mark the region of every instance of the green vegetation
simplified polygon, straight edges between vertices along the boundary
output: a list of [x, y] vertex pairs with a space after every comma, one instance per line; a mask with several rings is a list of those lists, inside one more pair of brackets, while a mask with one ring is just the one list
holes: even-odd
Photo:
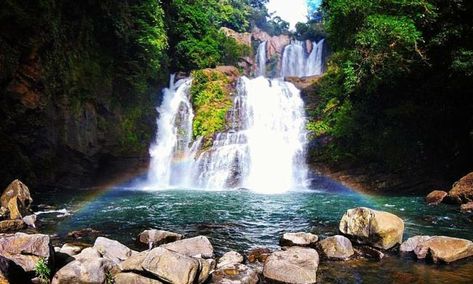
[[203, 137], [204, 141], [204, 147], [212, 146], [213, 136], [214, 134], [225, 129], [226, 125], [226, 115], [232, 105], [230, 93], [229, 81], [226, 75], [218, 71], [209, 69], [194, 71], [192, 71], [192, 79], [191, 96], [195, 114], [193, 125], [193, 137]]
[[473, 74], [473, 37], [472, 22], [473, 6], [470, 1], [410, 0], [405, 1], [389, 0], [324, 0], [322, 8], [324, 22], [332, 52], [327, 71], [316, 90], [321, 102], [319, 108], [312, 113], [313, 117], [309, 126], [315, 137], [330, 137], [330, 141], [318, 155], [326, 160], [368, 164], [373, 163], [388, 170], [400, 170], [406, 173], [415, 167], [433, 171], [439, 170], [446, 176], [455, 175], [471, 167], [473, 151], [472, 129], [473, 98], [471, 94]]
[[50, 282], [51, 271], [47, 264], [47, 263], [44, 258], [41, 258], [36, 264], [34, 268], [35, 274], [38, 278], [40, 282], [46, 284]]

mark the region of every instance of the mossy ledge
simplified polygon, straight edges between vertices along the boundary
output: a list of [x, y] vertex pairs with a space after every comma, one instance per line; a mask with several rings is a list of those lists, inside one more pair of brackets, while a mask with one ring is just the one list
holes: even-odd
[[211, 147], [215, 133], [226, 130], [227, 124], [226, 117], [228, 112], [232, 106], [232, 99], [235, 88], [235, 84], [239, 75], [238, 68], [231, 66], [222, 66], [212, 69], [205, 69], [193, 71], [192, 76], [193, 80], [191, 90], [191, 98], [195, 114], [193, 125], [193, 137], [203, 137], [203, 148]]

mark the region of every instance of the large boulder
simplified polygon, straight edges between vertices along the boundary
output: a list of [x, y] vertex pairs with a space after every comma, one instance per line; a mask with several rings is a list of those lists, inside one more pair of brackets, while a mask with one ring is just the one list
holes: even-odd
[[180, 234], [179, 234], [172, 232], [162, 230], [150, 229], [151, 230], [146, 230], [140, 233], [138, 236], [137, 240], [141, 243], [147, 245], [151, 248], [154, 246], [158, 246], [160, 245], [180, 240], [184, 237]]
[[431, 192], [426, 196], [426, 202], [430, 205], [437, 205], [441, 203], [448, 194], [447, 192], [439, 190], [435, 190]]
[[102, 237], [98, 237], [94, 243], [94, 247], [103, 257], [111, 260], [117, 264], [125, 260], [132, 255], [132, 250], [124, 245], [117, 241]]
[[238, 264], [242, 263], [244, 260], [243, 256], [237, 252], [233, 251], [231, 251], [226, 253], [219, 259], [219, 260], [217, 264], [217, 268], [219, 268], [231, 265]]
[[160, 246], [167, 249], [187, 256], [207, 258], [212, 258], [214, 253], [213, 247], [207, 237], [203, 236], [198, 236], [193, 238], [185, 239], [162, 245]]
[[271, 254], [267, 259], [264, 265], [263, 274], [267, 280], [285, 283], [316, 283], [316, 274], [319, 262], [319, 256], [316, 250], [310, 248], [296, 247], [291, 247], [284, 251], [278, 251]]
[[156, 279], [152, 279], [133, 272], [124, 272], [126, 273], [121, 272], [114, 276], [114, 283], [117, 284], [160, 284], [164, 283]]
[[280, 245], [283, 246], [293, 246], [310, 247], [314, 247], [316, 243], [318, 240], [318, 236], [310, 233], [300, 232], [296, 232], [298, 233], [284, 233], [280, 240]]
[[43, 259], [49, 263], [53, 262], [54, 255], [49, 235], [39, 234], [33, 234], [17, 233], [15, 234], [4, 234], [0, 235], [0, 255], [13, 261], [18, 265], [22, 267], [26, 272], [30, 272], [34, 271], [35, 266], [39, 260]]
[[52, 284], [84, 283], [97, 284], [103, 284], [107, 283], [111, 277], [112, 273], [116, 268], [115, 263], [109, 259], [98, 257], [81, 257], [69, 263], [56, 272], [52, 280]]
[[158, 247], [149, 252], [144, 259], [141, 265], [144, 270], [154, 275], [165, 282], [172, 283], [192, 284], [198, 276], [199, 270], [199, 261], [191, 257], [171, 251], [162, 247]]
[[378, 248], [387, 250], [393, 247], [397, 244], [401, 244], [404, 230], [404, 221], [395, 215], [387, 212], [375, 210], [363, 207], [357, 207], [359, 208], [350, 209], [344, 214], [340, 222], [339, 227], [340, 232], [359, 243], [371, 245]]
[[340, 260], [345, 260], [351, 257], [354, 253], [351, 241], [346, 237], [339, 235], [329, 237], [323, 240], [318, 243], [319, 251], [325, 257], [329, 259]]
[[258, 274], [255, 270], [250, 267], [243, 264], [232, 264], [218, 269], [213, 272], [211, 278], [210, 283], [227, 284], [256, 284], [259, 282], [259, 278]]
[[470, 173], [463, 177], [458, 181], [454, 183], [452, 189], [449, 191], [448, 196], [451, 201], [458, 203], [466, 203], [472, 201], [473, 201], [473, 172]]
[[448, 263], [465, 258], [473, 256], [473, 242], [468, 240], [450, 237], [442, 236], [435, 236], [422, 242], [419, 242], [415, 248], [414, 251], [418, 259], [423, 259], [430, 258], [434, 263], [443, 262]]
[[8, 209], [10, 219], [22, 219], [22, 217], [30, 214], [30, 206], [33, 200], [32, 199], [28, 187], [19, 180], [14, 180], [4, 191], [0, 198], [1, 203], [1, 207]]

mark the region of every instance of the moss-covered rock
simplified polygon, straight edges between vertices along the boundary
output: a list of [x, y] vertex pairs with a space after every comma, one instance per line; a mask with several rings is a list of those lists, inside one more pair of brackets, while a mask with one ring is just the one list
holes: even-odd
[[226, 126], [226, 116], [232, 105], [232, 96], [234, 88], [234, 84], [238, 78], [239, 72], [237, 68], [228, 66], [223, 66], [213, 69], [204, 69], [191, 72], [193, 80], [191, 90], [191, 97], [195, 115], [193, 125], [193, 137], [203, 137], [204, 148], [212, 145], [214, 135], [218, 132], [225, 130]]

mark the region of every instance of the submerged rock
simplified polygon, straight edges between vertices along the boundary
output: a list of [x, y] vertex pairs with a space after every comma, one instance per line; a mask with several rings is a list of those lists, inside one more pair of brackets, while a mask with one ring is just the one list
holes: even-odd
[[67, 236], [74, 239], [80, 239], [95, 238], [99, 236], [100, 233], [101, 232], [91, 228], [87, 228], [79, 230], [69, 232]]
[[166, 244], [160, 246], [167, 249], [187, 256], [208, 258], [212, 258], [214, 253], [213, 247], [207, 237], [203, 236], [197, 236], [197, 237], [186, 239], [181, 240]]
[[280, 245], [283, 246], [293, 246], [310, 247], [314, 247], [316, 243], [318, 240], [318, 236], [310, 233], [300, 232], [296, 232], [298, 233], [285, 233], [280, 240]]
[[17, 233], [15, 234], [4, 234], [0, 235], [0, 255], [13, 261], [27, 272], [33, 272], [36, 264], [40, 259], [44, 259], [47, 263], [52, 263], [54, 259], [53, 249], [48, 235], [38, 234], [33, 234]]
[[255, 270], [250, 267], [243, 264], [232, 264], [218, 269], [212, 273], [212, 277], [211, 278], [210, 283], [229, 284], [256, 284], [259, 282], [259, 278], [258, 274]]
[[184, 237], [180, 234], [179, 234], [172, 232], [162, 230], [150, 229], [151, 230], [146, 230], [139, 234], [137, 238], [138, 241], [143, 244], [148, 245], [150, 249], [154, 246], [158, 246], [164, 244], [172, 242], [179, 240], [180, 240]]
[[415, 248], [414, 251], [418, 259], [431, 259], [434, 263], [443, 262], [448, 263], [465, 258], [473, 256], [473, 242], [468, 240], [450, 237], [442, 236], [435, 236], [422, 242], [419, 242]]
[[451, 190], [449, 191], [448, 196], [451, 201], [458, 203], [467, 203], [471, 201], [473, 201], [473, 171], [460, 179], [459, 181], [455, 182]]
[[345, 260], [351, 257], [354, 253], [354, 251], [350, 240], [346, 237], [339, 235], [329, 237], [323, 240], [318, 243], [318, 247], [323, 256], [329, 259], [341, 260]]
[[217, 266], [217, 268], [221, 268], [229, 265], [233, 265], [242, 263], [244, 259], [242, 255], [237, 252], [233, 251], [232, 251], [225, 253], [219, 260]]
[[94, 243], [94, 247], [103, 257], [111, 260], [117, 264], [125, 260], [132, 255], [132, 250], [127, 247], [119, 242], [114, 240], [109, 239], [102, 237], [98, 237]]
[[430, 205], [437, 205], [441, 203], [448, 194], [447, 192], [439, 190], [435, 190], [431, 192], [426, 196], [426, 202]]
[[363, 207], [357, 207], [359, 208], [350, 209], [344, 214], [340, 222], [339, 229], [342, 233], [362, 244], [368, 244], [381, 249], [389, 249], [393, 247], [397, 244], [401, 244], [404, 230], [404, 224], [403, 220], [393, 214], [387, 212], [375, 210]]
[[380, 250], [369, 246], [363, 245], [362, 246], [358, 246], [354, 248], [354, 250], [358, 256], [368, 259], [371, 259], [379, 261], [385, 257], [385, 254]]
[[259, 262], [264, 263], [269, 255], [271, 254], [271, 250], [267, 248], [256, 248], [251, 250], [250, 250], [247, 255], [248, 262], [251, 263]]
[[5, 190], [2, 194], [0, 198], [1, 203], [1, 207], [8, 209], [9, 215], [9, 219], [22, 219], [22, 217], [28, 215], [30, 212], [30, 206], [33, 201], [31, 197], [30, 192], [27, 186], [17, 179], [12, 182]]
[[316, 274], [319, 262], [319, 256], [316, 250], [310, 248], [296, 247], [291, 247], [284, 251], [278, 251], [271, 254], [267, 259], [264, 265], [263, 273], [264, 277], [268, 280], [276, 281], [284, 283], [316, 283]]
[[149, 252], [144, 259], [141, 265], [144, 270], [169, 283], [173, 283], [192, 284], [198, 275], [199, 269], [199, 261], [191, 257], [175, 252], [169, 250], [162, 247], [158, 247]]

